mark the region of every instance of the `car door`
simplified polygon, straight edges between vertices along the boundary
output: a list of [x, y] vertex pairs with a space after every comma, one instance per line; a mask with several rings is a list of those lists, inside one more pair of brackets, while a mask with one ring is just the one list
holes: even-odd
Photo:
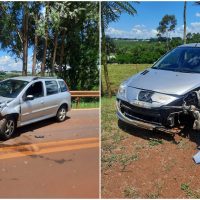
[[45, 80], [44, 83], [45, 81], [46, 93], [45, 99], [46, 107], [46, 112], [45, 110], [46, 115], [50, 117], [51, 116], [55, 116], [57, 112], [60, 105], [60, 96], [58, 84], [56, 80]]
[[[44, 86], [42, 81], [38, 81], [31, 84], [24, 94], [22, 98], [21, 109], [21, 122], [24, 123], [25, 123], [32, 120], [34, 121], [41, 117], [42, 117], [45, 115], [45, 111], [44, 92]], [[27, 100], [27, 96], [30, 96], [31, 94], [34, 98], [31, 100]]]

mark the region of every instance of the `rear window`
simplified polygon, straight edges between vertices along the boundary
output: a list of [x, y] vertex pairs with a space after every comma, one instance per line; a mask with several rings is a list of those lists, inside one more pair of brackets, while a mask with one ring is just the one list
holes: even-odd
[[68, 91], [67, 86], [64, 81], [59, 81], [59, 85], [60, 85], [61, 92], [64, 92]]
[[57, 81], [45, 81], [46, 89], [47, 91], [47, 95], [51, 95], [59, 93], [58, 92], [58, 86]]

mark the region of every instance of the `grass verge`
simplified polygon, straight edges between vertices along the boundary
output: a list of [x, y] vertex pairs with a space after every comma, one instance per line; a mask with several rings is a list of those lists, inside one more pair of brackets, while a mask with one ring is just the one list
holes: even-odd
[[72, 109], [82, 109], [86, 108], [84, 109], [89, 108], [99, 108], [99, 101], [95, 101], [93, 102], [80, 102], [79, 106], [77, 107], [75, 102], [72, 102]]
[[[142, 71], [148, 67], [149, 67], [153, 64], [111, 64], [109, 65], [108, 66], [108, 71], [111, 85], [112, 93], [115, 94], [116, 94], [117, 91], [119, 86], [123, 80], [125, 80], [131, 76], [141, 71]], [[102, 78], [103, 88], [103, 92], [105, 92], [105, 86], [104, 71], [102, 66]]]

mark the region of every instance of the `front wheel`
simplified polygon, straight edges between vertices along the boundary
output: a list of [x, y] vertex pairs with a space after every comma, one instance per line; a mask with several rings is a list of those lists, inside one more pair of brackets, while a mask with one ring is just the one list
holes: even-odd
[[67, 112], [67, 110], [65, 106], [61, 106], [63, 107], [60, 107], [57, 113], [56, 118], [58, 122], [62, 122], [65, 121]]
[[0, 136], [1, 138], [6, 140], [10, 138], [11, 138], [15, 131], [16, 127], [16, 122], [15, 118], [11, 117], [8, 117], [6, 118], [2, 120], [1, 119], [0, 130]]

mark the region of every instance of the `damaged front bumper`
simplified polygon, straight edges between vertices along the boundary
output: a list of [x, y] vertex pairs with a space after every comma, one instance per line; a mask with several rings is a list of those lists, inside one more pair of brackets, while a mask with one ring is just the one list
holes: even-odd
[[[136, 107], [130, 107], [128, 106], [132, 106], [127, 102], [123, 101], [121, 102], [121, 100], [117, 99], [116, 103], [117, 113], [117, 117], [122, 121], [128, 124], [141, 128], [153, 131], [153, 130], [162, 131], [169, 133], [175, 133], [180, 132], [180, 129], [175, 129], [172, 127], [168, 127], [170, 126], [163, 125], [163, 123], [168, 123], [170, 112], [174, 109], [170, 110], [169, 109], [164, 111], [163, 111], [156, 109], [148, 109]], [[123, 102], [123, 108], [121, 108], [121, 107], [122, 102]]]
[[[138, 127], [143, 128], [150, 130], [155, 130], [157, 126], [158, 127], [159, 126], [152, 124], [150, 124], [150, 123], [137, 120], [127, 118], [119, 109], [117, 112], [117, 117], [121, 120], [127, 123]], [[161, 127], [160, 125], [159, 127]]]

